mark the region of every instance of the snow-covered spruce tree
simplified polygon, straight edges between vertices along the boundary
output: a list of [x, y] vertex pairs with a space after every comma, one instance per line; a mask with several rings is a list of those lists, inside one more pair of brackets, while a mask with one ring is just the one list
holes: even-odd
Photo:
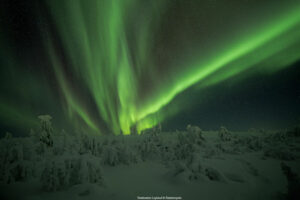
[[90, 150], [92, 154], [93, 155], [97, 155], [98, 154], [97, 149], [98, 144], [95, 137], [92, 137], [91, 140], [90, 146]]
[[49, 115], [41, 115], [37, 117], [40, 119], [41, 125], [41, 130], [40, 141], [48, 146], [53, 146], [53, 130], [51, 121], [52, 117]]
[[118, 156], [118, 159], [120, 163], [126, 164], [137, 163], [140, 159], [136, 152], [137, 151], [134, 151], [132, 147], [131, 147], [127, 144], [123, 142], [122, 142], [117, 146], [116, 147], [117, 152]]
[[79, 137], [78, 142], [79, 140], [79, 154], [84, 154], [88, 152], [88, 148], [89, 144], [88, 137], [86, 134], [80, 133], [78, 137]]
[[[58, 171], [59, 165], [56, 164], [61, 161], [57, 160], [48, 160], [46, 164], [46, 166], [41, 175], [41, 181], [43, 189], [47, 191], [55, 191], [61, 189], [62, 185], [63, 186], [61, 181], [59, 180]], [[62, 170], [63, 172], [63, 169]]]
[[12, 134], [8, 132], [7, 131], [5, 135], [0, 141], [0, 156], [1, 160], [0, 165], [0, 180], [4, 181], [5, 183], [9, 183], [14, 178], [10, 178], [10, 174], [11, 175], [9, 170], [10, 166], [10, 164], [14, 162], [14, 157], [12, 157], [12, 153], [11, 150], [13, 146], [14, 142], [12, 138]]
[[170, 175], [173, 180], [182, 181], [194, 181], [205, 178], [205, 173], [202, 167], [199, 163], [192, 168], [190, 167], [192, 166], [187, 166], [184, 161], [183, 161], [175, 160], [177, 161], [173, 161], [173, 165], [171, 165], [170, 170], [166, 173]]
[[133, 147], [125, 143], [123, 139], [119, 137], [115, 137], [115, 138], [110, 141], [111, 142], [106, 142], [100, 146], [99, 144], [97, 148], [101, 151], [102, 164], [113, 166], [120, 164], [124, 164], [137, 163], [140, 159], [139, 155], [134, 151]]
[[12, 183], [18, 181], [24, 181], [32, 177], [33, 173], [32, 162], [24, 159], [24, 155], [23, 142], [22, 144], [20, 140], [19, 142], [13, 142], [12, 141], [11, 146], [7, 147], [7, 149], [5, 157], [2, 164], [2, 169], [1, 180], [8, 184], [8, 183]]
[[246, 138], [247, 142], [247, 145], [248, 149], [252, 150], [253, 151], [257, 151], [261, 150], [263, 146], [262, 139], [260, 137], [256, 136], [250, 136]]
[[140, 143], [137, 148], [141, 156], [141, 159], [144, 161], [148, 159], [151, 159], [156, 158], [160, 156], [160, 149], [159, 149], [162, 145], [161, 139], [159, 137], [155, 132], [151, 132], [148, 134], [143, 135], [142, 141]]
[[65, 132], [63, 133], [62, 134], [63, 139], [62, 144], [64, 151], [67, 151], [69, 148], [69, 140], [71, 139], [69, 139], [67, 134]]
[[93, 155], [99, 155], [99, 148], [100, 144], [99, 141], [99, 137], [81, 133], [78, 140], [79, 142], [79, 152], [80, 154], [91, 153]]
[[118, 153], [115, 147], [115, 146], [110, 145], [106, 145], [103, 147], [102, 158], [102, 163], [106, 165], [114, 166], [120, 163], [118, 156]]
[[102, 170], [100, 166], [100, 161], [101, 160], [89, 157], [85, 159], [86, 164], [88, 168], [88, 182], [90, 183], [94, 183], [98, 185], [104, 185], [104, 182], [102, 174]]
[[11, 145], [11, 139], [6, 139], [6, 137], [2, 138], [1, 137], [0, 144], [0, 181], [4, 181], [7, 171], [7, 166], [9, 162], [8, 158], [9, 154], [9, 152]]
[[62, 156], [54, 158], [48, 161], [45, 168], [42, 173], [40, 180], [42, 184], [44, 190], [48, 191], [52, 191], [61, 190], [77, 184], [92, 183], [100, 185], [104, 184], [101, 167], [100, 159], [95, 157], [90, 154], [86, 154], [73, 157], [66, 157]]
[[72, 143], [72, 137], [69, 137], [67, 133], [62, 129], [59, 134], [53, 135], [53, 144], [52, 148], [48, 148], [48, 146], [47, 145], [43, 143], [44, 148], [49, 150], [50, 154], [57, 156], [61, 155], [65, 153], [70, 153], [69, 146], [70, 143]]
[[156, 135], [160, 134], [162, 131], [162, 127], [160, 123], [159, 124], [153, 127], [151, 132]]
[[130, 134], [133, 135], [138, 135], [136, 124], [130, 127]]

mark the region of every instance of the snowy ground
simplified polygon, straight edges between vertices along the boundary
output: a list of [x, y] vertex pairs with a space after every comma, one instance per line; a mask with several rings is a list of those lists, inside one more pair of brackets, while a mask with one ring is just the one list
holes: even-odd
[[26, 138], [5, 138], [1, 140], [1, 170], [0, 199], [56, 199], [92, 199], [123, 200], [148, 199], [184, 199], [188, 200], [215, 199], [293, 199], [299, 186], [300, 168], [300, 141], [299, 130], [270, 132], [262, 131], [254, 131], [239, 133], [232, 133], [223, 128], [218, 131], [203, 132], [195, 127], [190, 127], [186, 132], [160, 133], [152, 132], [142, 135], [134, 136], [99, 137], [82, 135], [76, 136], [56, 135], [52, 136], [53, 146], [45, 144], [43, 140], [38, 140], [36, 135]]

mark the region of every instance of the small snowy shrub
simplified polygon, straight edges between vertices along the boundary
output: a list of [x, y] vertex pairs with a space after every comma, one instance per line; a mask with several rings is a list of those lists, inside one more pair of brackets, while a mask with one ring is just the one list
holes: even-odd
[[248, 148], [252, 150], [257, 151], [261, 150], [263, 146], [262, 142], [260, 138], [256, 136], [250, 136], [252, 137], [247, 137], [246, 141]]
[[199, 162], [196, 162], [194, 161], [191, 163], [186, 164], [182, 161], [175, 161], [171, 167], [170, 171], [166, 174], [168, 174], [172, 177], [170, 178], [175, 178], [175, 180], [182, 181], [194, 181], [202, 179], [204, 177], [202, 167]]
[[271, 138], [268, 139], [271, 140], [274, 142], [286, 142], [288, 138], [288, 136], [287, 132], [283, 131], [279, 131], [271, 135]]
[[167, 144], [163, 144], [160, 148], [160, 153], [162, 161], [169, 161], [176, 160], [175, 152], [174, 149], [174, 145]]
[[292, 152], [287, 149], [279, 147], [270, 147], [264, 150], [264, 155], [262, 156], [267, 157], [281, 160], [288, 161], [295, 160], [295, 156]]
[[195, 141], [197, 140], [193, 140], [194, 135], [188, 135], [188, 133], [184, 132], [185, 133], [180, 132], [177, 137], [178, 138], [178, 142], [175, 147], [174, 151], [176, 159], [180, 160], [185, 159], [194, 152], [196, 148], [195, 145]]
[[176, 161], [175, 163], [174, 161], [173, 176], [175, 176], [180, 175], [178, 174], [185, 172], [183, 171], [187, 171], [187, 168], [184, 163], [180, 162], [181, 161]]
[[187, 144], [177, 144], [177, 146], [175, 148], [175, 155], [176, 159], [181, 160], [188, 158], [188, 156], [192, 154], [194, 151], [195, 147], [193, 145]]
[[207, 167], [205, 170], [205, 174], [208, 178], [209, 180], [216, 181], [224, 181], [224, 179], [221, 173], [215, 169], [211, 167]]
[[187, 134], [188, 138], [192, 141], [191, 142], [197, 143], [195, 144], [201, 145], [205, 139], [204, 138], [202, 134], [203, 134], [202, 130], [197, 126], [193, 126], [189, 125], [187, 127], [188, 136]]
[[172, 182], [176, 181], [183, 182], [190, 181], [189, 179], [191, 176], [192, 175], [190, 171], [186, 166], [184, 162], [180, 161], [173, 161], [170, 169], [167, 173], [167, 177], [168, 175]]
[[232, 139], [232, 135], [231, 134], [226, 128], [222, 126], [219, 131], [218, 134], [218, 135], [222, 141], [230, 141]]
[[201, 171], [202, 169], [201, 165], [200, 164], [200, 155], [196, 153], [194, 153], [190, 155], [187, 160], [187, 165], [191, 170], [196, 171]]

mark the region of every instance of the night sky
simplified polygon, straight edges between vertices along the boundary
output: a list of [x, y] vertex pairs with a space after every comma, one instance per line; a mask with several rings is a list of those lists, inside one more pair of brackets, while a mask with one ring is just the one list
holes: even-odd
[[77, 130], [107, 134], [130, 133], [130, 126], [137, 126], [138, 132], [161, 123], [164, 130], [184, 129], [187, 124], [199, 125], [203, 130], [216, 129], [225, 125], [229, 130], [268, 129], [278, 129], [289, 128], [300, 123], [300, 1], [223, 0], [189, 1], [180, 0], [150, 1], [94, 1], [64, 0], [42, 1], [32, 0], [24, 1], [9, 0], [1, 1], [0, 12], [0, 92], [0, 134], [4, 135], [7, 130], [16, 135], [25, 135], [38, 124], [37, 116], [43, 114], [51, 114], [56, 129]]

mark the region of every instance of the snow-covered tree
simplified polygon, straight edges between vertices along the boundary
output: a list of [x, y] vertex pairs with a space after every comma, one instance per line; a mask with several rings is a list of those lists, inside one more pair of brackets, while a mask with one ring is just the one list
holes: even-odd
[[205, 139], [204, 139], [202, 130], [197, 126], [188, 125], [187, 128], [188, 134], [187, 136], [189, 140], [192, 140], [189, 142], [193, 142], [199, 145], [202, 144]]
[[37, 117], [40, 119], [41, 125], [41, 130], [40, 141], [44, 143], [48, 146], [53, 146], [53, 130], [51, 121], [52, 117], [49, 115], [41, 115]]
[[230, 132], [223, 126], [221, 126], [219, 131], [218, 134], [221, 140], [224, 141], [230, 141], [232, 138], [232, 136]]

